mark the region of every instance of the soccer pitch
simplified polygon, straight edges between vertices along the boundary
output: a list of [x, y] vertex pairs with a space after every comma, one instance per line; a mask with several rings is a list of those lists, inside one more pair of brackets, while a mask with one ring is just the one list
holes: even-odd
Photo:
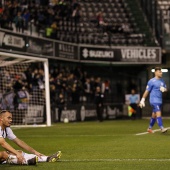
[[[59, 150], [62, 150], [62, 157], [58, 162], [52, 163], [39, 163], [35, 166], [2, 165], [0, 165], [0, 169], [7, 170], [48, 170], [118, 170], [153, 170], [157, 169], [162, 170], [169, 170], [170, 164], [170, 130], [165, 134], [163, 134], [159, 131], [152, 134], [135, 135], [139, 133], [145, 132], [149, 124], [149, 120], [121, 120], [105, 121], [101, 123], [96, 121], [92, 122], [80, 122], [63, 124], [65, 123], [57, 123], [50, 127], [43, 127], [14, 129], [15, 134], [23, 140], [42, 153], [49, 155]], [[163, 120], [165, 128], [170, 126], [170, 120]], [[156, 123], [154, 129], [158, 129], [158, 125]], [[10, 142], [13, 146], [17, 147]]]

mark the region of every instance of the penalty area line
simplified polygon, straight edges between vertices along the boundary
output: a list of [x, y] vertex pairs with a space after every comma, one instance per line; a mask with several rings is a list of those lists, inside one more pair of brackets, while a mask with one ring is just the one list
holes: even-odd
[[140, 162], [145, 161], [143, 162], [147, 161], [151, 161], [156, 162], [160, 161], [158, 162], [170, 161], [170, 159], [165, 159], [167, 158], [163, 159], [151, 159], [147, 158], [149, 159], [81, 159], [67, 160], [58, 160], [58, 162], [114, 162], [129, 161], [136, 161], [134, 162], [138, 161], [142, 161]]
[[[142, 135], [149, 134], [149, 132], [144, 132], [135, 134], [136, 135]], [[153, 130], [153, 134], [154, 133], [162, 130], [160, 129], [157, 129]], [[170, 127], [167, 127], [167, 129], [170, 129]]]

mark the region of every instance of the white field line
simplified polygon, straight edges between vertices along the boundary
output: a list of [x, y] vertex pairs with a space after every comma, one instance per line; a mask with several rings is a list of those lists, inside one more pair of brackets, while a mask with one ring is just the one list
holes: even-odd
[[44, 125], [38, 125], [34, 124], [36, 125], [13, 125], [10, 127], [15, 128], [29, 128], [32, 127], [30, 128], [41, 127], [47, 127], [47, 125], [42, 124]]
[[[125, 136], [125, 134], [117, 135], [118, 134], [114, 135], [66, 135], [62, 134], [64, 135], [52, 135], [51, 138], [58, 137], [65, 137], [69, 138], [76, 137], [110, 137], [121, 136]], [[50, 138], [50, 136], [48, 135], [29, 135], [30, 137], [37, 138]], [[20, 137], [24, 138], [28, 138], [28, 135], [23, 135]], [[135, 134], [128, 134], [126, 136], [128, 135], [131, 136]]]
[[147, 158], [149, 159], [81, 159], [67, 160], [62, 160], [62, 159], [57, 161], [62, 162], [115, 162], [130, 161], [128, 162], [132, 161], [136, 162], [137, 161], [142, 161], [140, 162], [145, 161], [143, 162], [150, 161], [155, 162], [160, 161], [161, 162], [170, 161], [170, 159], [165, 159], [167, 158], [163, 159], [153, 159], [155, 158], [151, 159]]
[[[135, 134], [136, 135], [142, 135], [149, 134], [149, 132], [144, 132]], [[157, 129], [153, 130], [154, 133], [162, 130], [160, 129]], [[170, 127], [167, 127], [167, 129], [170, 129]]]

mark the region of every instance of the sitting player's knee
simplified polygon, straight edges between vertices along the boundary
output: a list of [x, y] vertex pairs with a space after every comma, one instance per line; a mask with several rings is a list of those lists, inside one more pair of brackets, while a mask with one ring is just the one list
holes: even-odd
[[[21, 150], [16, 150], [20, 153], [23, 153], [23, 151]], [[8, 151], [7, 152], [8, 154], [13, 155], [14, 155], [14, 154]]]
[[20, 153], [24, 152], [21, 150], [20, 150], [16, 150]]
[[21, 150], [16, 150], [23, 155], [24, 155], [24, 152]]
[[9, 155], [6, 151], [2, 151], [1, 153], [0, 151], [0, 160], [6, 160], [7, 159]]

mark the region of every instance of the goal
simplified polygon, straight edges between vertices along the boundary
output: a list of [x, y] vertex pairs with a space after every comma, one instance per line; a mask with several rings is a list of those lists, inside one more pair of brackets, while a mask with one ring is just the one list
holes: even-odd
[[24, 126], [22, 127], [31, 126], [51, 126], [50, 100], [49, 83], [49, 74], [48, 59], [29, 56], [25, 56], [11, 53], [0, 52], [0, 110], [8, 110], [12, 112], [13, 118], [13, 126]]

